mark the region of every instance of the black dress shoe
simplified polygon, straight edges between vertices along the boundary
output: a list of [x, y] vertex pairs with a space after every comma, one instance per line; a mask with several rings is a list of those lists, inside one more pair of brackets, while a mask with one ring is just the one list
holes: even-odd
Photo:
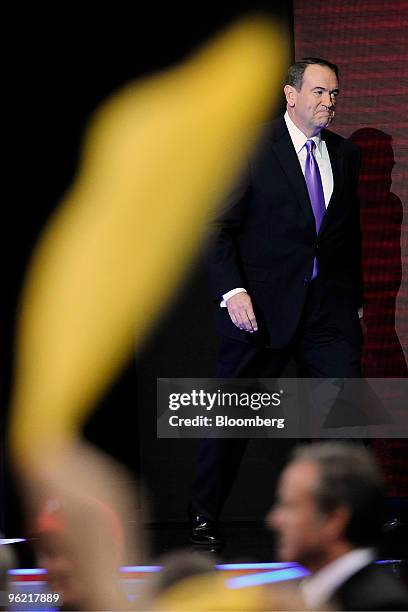
[[212, 548], [220, 548], [224, 542], [218, 530], [216, 522], [208, 519], [203, 515], [190, 511], [189, 513], [190, 523], [190, 538], [192, 543], [196, 545]]

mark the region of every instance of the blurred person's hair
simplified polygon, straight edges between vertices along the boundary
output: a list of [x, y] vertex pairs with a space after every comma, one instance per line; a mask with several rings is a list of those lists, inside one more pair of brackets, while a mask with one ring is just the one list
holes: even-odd
[[149, 579], [142, 585], [138, 595], [139, 609], [155, 609], [162, 597], [166, 598], [169, 592], [172, 592], [173, 587], [178, 587], [184, 580], [202, 575], [207, 575], [216, 574], [214, 565], [215, 561], [211, 554], [204, 551], [195, 553], [185, 549], [179, 549], [162, 555], [155, 560], [155, 565], [160, 566], [160, 570], [151, 575]]
[[180, 581], [195, 575], [207, 573], [215, 571], [215, 566], [214, 559], [210, 553], [201, 552], [199, 553], [194, 553], [187, 550], [177, 550], [161, 556], [158, 560], [158, 564], [161, 566], [161, 570], [156, 574], [155, 587], [157, 594], [168, 589]]
[[309, 461], [318, 465], [320, 469], [320, 478], [319, 483], [314, 493], [317, 506], [322, 514], [328, 515], [340, 507], [346, 507], [350, 513], [350, 518], [343, 536], [355, 546], [372, 546], [379, 543], [385, 512], [385, 483], [381, 472], [369, 451], [362, 446], [353, 443], [337, 442], [325, 442], [313, 444], [303, 445], [295, 449], [291, 461]]
[[298, 91], [300, 91], [302, 87], [304, 72], [308, 66], [313, 65], [325, 66], [334, 72], [337, 78], [339, 78], [339, 70], [338, 66], [324, 59], [313, 57], [307, 57], [300, 60], [291, 65], [288, 70], [286, 76], [285, 85], [289, 85], [293, 87]]

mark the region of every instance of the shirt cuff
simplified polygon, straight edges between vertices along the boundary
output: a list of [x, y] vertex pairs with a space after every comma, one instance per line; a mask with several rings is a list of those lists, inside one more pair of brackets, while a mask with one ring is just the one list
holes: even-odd
[[220, 304], [220, 307], [225, 308], [227, 307], [227, 300], [233, 296], [241, 292], [247, 292], [245, 288], [236, 288], [231, 290], [224, 294], [223, 294], [222, 298], [223, 298]]
[[363, 307], [362, 307], [358, 309], [358, 316], [360, 319], [363, 318]]

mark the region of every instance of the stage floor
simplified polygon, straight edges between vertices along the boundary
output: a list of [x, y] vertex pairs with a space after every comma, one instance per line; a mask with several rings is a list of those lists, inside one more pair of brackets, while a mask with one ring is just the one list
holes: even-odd
[[[275, 561], [275, 547], [273, 534], [262, 525], [246, 524], [239, 523], [235, 524], [220, 524], [220, 530], [225, 540], [225, 545], [220, 551], [211, 551], [215, 559], [225, 563], [244, 562], [268, 562]], [[150, 542], [151, 557], [155, 558], [177, 549], [198, 550], [204, 550], [199, 547], [195, 547], [190, 543], [188, 526], [184, 523], [179, 524], [153, 525], [145, 530], [146, 541]]]

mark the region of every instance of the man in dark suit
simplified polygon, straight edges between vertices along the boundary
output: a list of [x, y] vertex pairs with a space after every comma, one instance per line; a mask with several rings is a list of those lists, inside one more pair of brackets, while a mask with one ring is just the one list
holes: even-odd
[[382, 476], [369, 453], [364, 447], [336, 442], [312, 444], [298, 448], [281, 476], [278, 488], [277, 502], [268, 515], [267, 522], [278, 534], [277, 548], [280, 561], [298, 561], [310, 571], [310, 576], [303, 580], [300, 587], [307, 609], [326, 609], [326, 603], [333, 609], [350, 610], [408, 610], [408, 594], [402, 582], [398, 581], [387, 566], [375, 563], [376, 553], [375, 546], [379, 543], [384, 512], [384, 485]]
[[[217, 377], [275, 377], [280, 375], [290, 358], [295, 357], [300, 375], [304, 377], [359, 377], [361, 333], [358, 311], [362, 304], [361, 261], [361, 241], [357, 187], [360, 156], [356, 145], [325, 129], [332, 121], [339, 92], [338, 68], [329, 62], [316, 58], [306, 58], [290, 67], [284, 89], [287, 105], [286, 115], [267, 128], [243, 176], [226, 201], [223, 213], [214, 224], [207, 258], [210, 282], [217, 313], [217, 325], [221, 338], [218, 362]], [[190, 511], [193, 543], [220, 544], [216, 526], [219, 513], [232, 485], [247, 443], [244, 439], [202, 441], [200, 445]]]

